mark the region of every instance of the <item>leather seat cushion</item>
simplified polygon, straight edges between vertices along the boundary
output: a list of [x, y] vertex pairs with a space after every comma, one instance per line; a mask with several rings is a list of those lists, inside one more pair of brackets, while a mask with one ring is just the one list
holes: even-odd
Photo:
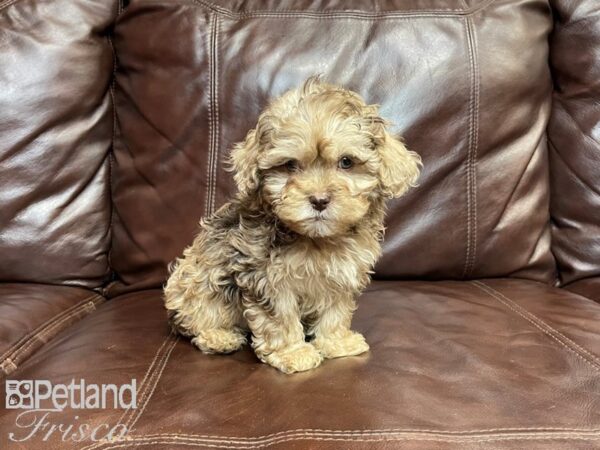
[[94, 292], [81, 288], [32, 284], [6, 283], [0, 285], [0, 375], [12, 373], [25, 359], [71, 324], [93, 311], [104, 299]]
[[[372, 350], [364, 356], [328, 361], [314, 371], [289, 376], [259, 362], [248, 348], [228, 356], [206, 356], [197, 350], [186, 340], [170, 336], [158, 289], [123, 295], [106, 302], [93, 314], [69, 328], [26, 362], [14, 376], [18, 379], [48, 379], [58, 383], [83, 378], [89, 383], [127, 383], [134, 377], [139, 385], [137, 410], [68, 410], [55, 414], [54, 422], [69, 422], [76, 415], [87, 424], [126, 424], [133, 428], [126, 443], [104, 442], [93, 448], [123, 448], [134, 444], [144, 448], [255, 448], [265, 444], [278, 449], [313, 448], [317, 442], [328, 448], [395, 448], [400, 440], [409, 448], [476, 448], [486, 444], [494, 448], [589, 448], [600, 443], [600, 305], [588, 299], [532, 281], [499, 279], [474, 282], [375, 282], [361, 299], [353, 327], [365, 334]], [[0, 418], [0, 428], [14, 431], [15, 411]], [[44, 448], [67, 448], [62, 441], [50, 439]]]
[[583, 296], [596, 301], [600, 303], [600, 277], [593, 277], [579, 280], [569, 284], [565, 286], [565, 289]]

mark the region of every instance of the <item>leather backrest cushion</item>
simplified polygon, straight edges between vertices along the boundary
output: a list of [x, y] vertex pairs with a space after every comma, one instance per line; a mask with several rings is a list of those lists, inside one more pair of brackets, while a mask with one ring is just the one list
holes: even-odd
[[556, 86], [550, 123], [548, 127], [551, 182], [552, 248], [557, 260], [562, 284], [567, 284], [584, 278], [600, 276], [600, 3], [596, 0], [572, 1], [556, 0], [552, 2], [555, 9], [556, 26], [551, 39], [551, 60]]
[[132, 0], [115, 27], [115, 44], [118, 57], [116, 100], [118, 120], [113, 178], [114, 222], [112, 261], [119, 280], [112, 286], [113, 292], [160, 285], [167, 275], [166, 267], [194, 237], [201, 216], [212, 213], [234, 193], [231, 174], [225, 171], [224, 161], [231, 146], [245, 136], [270, 98], [300, 84], [309, 76], [320, 72], [327, 81], [342, 84], [360, 93], [368, 102], [380, 104], [383, 116], [391, 120], [408, 145], [422, 156], [425, 166], [417, 188], [390, 204], [383, 257], [375, 270], [378, 278], [472, 278], [508, 275], [550, 282], [554, 280], [554, 261], [550, 252], [548, 165], [545, 131], [550, 111], [552, 85], [548, 63], [548, 37], [553, 25], [550, 8], [545, 0], [473, 0], [405, 0], [368, 2], [328, 0], [250, 1]]
[[0, 3], [0, 281], [25, 281], [98, 287], [104, 282], [109, 273], [107, 257], [110, 238], [109, 155], [113, 126], [113, 112], [109, 92], [114, 58], [106, 32], [117, 14], [117, 0], [21, 0]]

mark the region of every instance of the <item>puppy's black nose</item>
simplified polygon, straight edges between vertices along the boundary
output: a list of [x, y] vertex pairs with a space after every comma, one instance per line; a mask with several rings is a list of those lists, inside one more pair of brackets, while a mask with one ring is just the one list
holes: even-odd
[[322, 211], [326, 209], [328, 204], [330, 203], [330, 196], [326, 195], [313, 195], [309, 197], [309, 200], [315, 210], [320, 211]]

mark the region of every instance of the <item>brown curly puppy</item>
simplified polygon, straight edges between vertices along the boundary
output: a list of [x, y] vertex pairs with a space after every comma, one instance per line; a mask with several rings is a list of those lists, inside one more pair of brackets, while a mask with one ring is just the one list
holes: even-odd
[[363, 336], [350, 329], [356, 298], [369, 282], [369, 275], [380, 254], [386, 198], [401, 196], [415, 182], [419, 174], [420, 158], [386, 131], [387, 122], [378, 116], [377, 105], [367, 105], [357, 93], [310, 78], [301, 88], [290, 91], [273, 101], [260, 116], [256, 128], [250, 131], [244, 141], [233, 148], [231, 162], [238, 191], [235, 199], [201, 222], [201, 232], [171, 268], [171, 274], [165, 288], [165, 301], [171, 322], [177, 331], [192, 338], [192, 342], [205, 353], [228, 353], [239, 349], [245, 342], [246, 330], [251, 331], [254, 351], [260, 359], [286, 373], [308, 370], [317, 367], [323, 359], [362, 354], [369, 348]]

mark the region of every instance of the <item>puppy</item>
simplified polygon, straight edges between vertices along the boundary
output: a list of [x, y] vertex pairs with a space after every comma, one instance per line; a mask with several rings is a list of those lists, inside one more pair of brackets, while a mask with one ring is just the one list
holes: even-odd
[[244, 141], [234, 146], [230, 160], [238, 190], [235, 199], [201, 222], [201, 232], [170, 269], [171, 273], [165, 288], [165, 301], [172, 326], [205, 353], [231, 353], [244, 345], [247, 330], [252, 334], [251, 344], [259, 359], [285, 373], [304, 371], [319, 366], [323, 359], [362, 354], [369, 349], [364, 337], [350, 328], [357, 297], [367, 285], [374, 265], [380, 255], [386, 199], [400, 196], [416, 182], [421, 164], [420, 157], [387, 132], [387, 121], [378, 116], [378, 106], [366, 104], [358, 94], [323, 82], [313, 76], [300, 88], [287, 92], [270, 103]]

